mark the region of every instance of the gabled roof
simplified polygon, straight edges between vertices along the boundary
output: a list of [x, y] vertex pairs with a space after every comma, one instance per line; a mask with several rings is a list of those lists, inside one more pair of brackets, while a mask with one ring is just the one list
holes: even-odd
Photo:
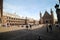
[[46, 10], [43, 16], [43, 18], [50, 18], [51, 16]]

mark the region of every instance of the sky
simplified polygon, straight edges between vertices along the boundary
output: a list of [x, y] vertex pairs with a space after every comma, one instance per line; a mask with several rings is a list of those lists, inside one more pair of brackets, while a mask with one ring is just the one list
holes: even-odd
[[54, 13], [54, 18], [56, 18], [56, 14], [55, 11], [56, 11], [54, 7], [57, 2], [58, 4], [58, 0], [3, 0], [3, 10], [4, 12], [8, 12], [14, 14], [15, 13], [20, 16], [32, 18], [38, 20], [40, 19], [40, 15], [39, 14], [41, 11], [43, 17], [45, 11], [48, 11], [50, 14], [50, 9], [52, 9]]

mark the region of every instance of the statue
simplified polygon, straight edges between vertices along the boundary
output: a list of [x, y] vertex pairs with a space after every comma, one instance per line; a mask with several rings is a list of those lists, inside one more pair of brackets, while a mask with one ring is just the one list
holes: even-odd
[[60, 0], [59, 0], [59, 4], [56, 4], [55, 6], [57, 17], [59, 25], [60, 23], [60, 7], [59, 9]]

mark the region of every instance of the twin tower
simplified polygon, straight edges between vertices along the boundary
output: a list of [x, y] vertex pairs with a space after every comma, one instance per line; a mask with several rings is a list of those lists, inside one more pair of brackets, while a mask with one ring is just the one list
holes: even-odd
[[50, 11], [50, 15], [46, 10], [43, 16], [42, 15], [41, 11], [40, 14], [40, 19], [39, 23], [42, 24], [46, 24], [46, 23], [50, 24], [54, 24], [54, 18], [52, 8]]

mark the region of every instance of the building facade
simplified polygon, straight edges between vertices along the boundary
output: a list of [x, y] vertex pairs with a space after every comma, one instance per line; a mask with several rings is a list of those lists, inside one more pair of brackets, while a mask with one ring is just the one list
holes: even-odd
[[3, 26], [8, 26], [6, 27], [10, 26], [14, 26], [25, 25], [34, 25], [36, 20], [35, 20], [31, 18], [23, 18], [17, 15], [15, 14], [17, 13], [11, 14], [12, 13], [3, 12], [2, 23]]
[[22, 24], [23, 26], [25, 23], [25, 19], [21, 18], [20, 17], [20, 16], [13, 14], [7, 13], [3, 13], [3, 17], [2, 22], [3, 26], [18, 26]]
[[35, 25], [37, 20], [35, 20], [32, 18], [27, 18], [27, 24], [30, 25]]
[[0, 0], [0, 25], [2, 22], [2, 18], [3, 14], [2, 16], [3, 12], [3, 0]]
[[46, 24], [46, 23], [50, 24], [54, 24], [54, 18], [52, 9], [51, 8], [50, 15], [46, 10], [43, 16], [42, 18], [42, 13], [40, 13], [40, 22], [39, 20], [40, 24]]

